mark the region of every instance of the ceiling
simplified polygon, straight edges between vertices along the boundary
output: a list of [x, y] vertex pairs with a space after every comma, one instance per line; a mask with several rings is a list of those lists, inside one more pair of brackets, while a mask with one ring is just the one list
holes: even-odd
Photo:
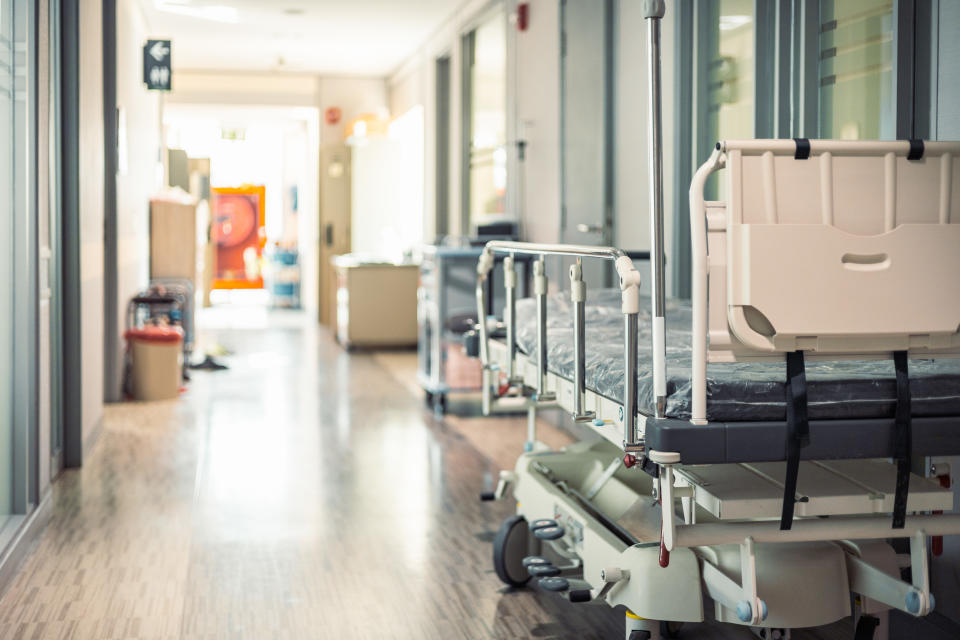
[[172, 60], [175, 69], [230, 70], [277, 70], [326, 74], [384, 76], [401, 64], [450, 16], [462, 0], [140, 0], [147, 20], [150, 38], [172, 38]]

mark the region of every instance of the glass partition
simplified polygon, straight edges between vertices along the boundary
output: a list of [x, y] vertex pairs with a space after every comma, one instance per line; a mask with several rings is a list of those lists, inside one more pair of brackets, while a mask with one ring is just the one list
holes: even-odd
[[895, 137], [894, 67], [894, 0], [821, 0], [820, 6], [819, 119], [820, 137], [839, 139], [891, 139]]
[[[755, 108], [754, 50], [755, 30], [754, 0], [711, 0], [701, 4], [699, 17], [698, 72], [705, 95], [698, 99], [698, 120], [700, 127], [698, 158], [702, 161], [708, 156], [716, 141], [726, 139], [748, 139], [754, 137]], [[715, 174], [709, 179], [706, 189], [707, 199], [722, 198], [722, 185]]]

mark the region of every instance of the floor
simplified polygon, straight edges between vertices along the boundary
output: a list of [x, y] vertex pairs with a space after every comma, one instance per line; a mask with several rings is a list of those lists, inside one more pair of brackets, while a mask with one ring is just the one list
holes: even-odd
[[[552, 594], [503, 588], [490, 568], [490, 542], [498, 525], [511, 512], [511, 502], [481, 503], [476, 496], [502, 466], [510, 466], [524, 436], [524, 419], [439, 418], [426, 409], [409, 376], [415, 361], [412, 353], [344, 353], [326, 333], [294, 314], [262, 316], [254, 327], [224, 313], [206, 337], [233, 352], [223, 358], [229, 371], [197, 373], [180, 401], [108, 406], [102, 436], [81, 470], [67, 471], [54, 486], [50, 521], [13, 585], [0, 602], [0, 639], [87, 639], [530, 638], [622, 638], [622, 613], [603, 606], [573, 605]], [[681, 638], [752, 638], [746, 629], [709, 623], [686, 628]], [[794, 632], [795, 639], [852, 638], [849, 620], [824, 629]], [[543, 427], [542, 437], [558, 447], [571, 439], [561, 430]]]

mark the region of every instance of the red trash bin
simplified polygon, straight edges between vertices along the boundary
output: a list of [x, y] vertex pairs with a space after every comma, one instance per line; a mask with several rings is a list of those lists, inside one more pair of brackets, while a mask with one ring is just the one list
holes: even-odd
[[184, 335], [181, 328], [166, 326], [148, 326], [127, 330], [124, 335], [131, 355], [131, 384], [134, 400], [159, 400], [175, 398], [179, 395], [182, 376], [183, 355], [182, 348]]

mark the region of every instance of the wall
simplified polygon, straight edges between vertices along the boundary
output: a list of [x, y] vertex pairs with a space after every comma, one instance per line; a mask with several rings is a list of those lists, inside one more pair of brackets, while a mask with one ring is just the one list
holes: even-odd
[[436, 130], [436, 59], [441, 56], [450, 55], [450, 110], [451, 118], [449, 158], [450, 162], [447, 172], [449, 186], [447, 208], [450, 214], [448, 230], [451, 235], [460, 235], [460, 182], [461, 124], [459, 116], [461, 112], [461, 62], [460, 37], [478, 23], [485, 12], [497, 3], [486, 0], [466, 0], [451, 15], [418, 49], [412, 56], [395, 70], [386, 81], [391, 113], [398, 116], [418, 104], [424, 106], [424, 187], [423, 236], [428, 242], [435, 237], [437, 204], [435, 200], [437, 179]]
[[[513, 205], [518, 211], [524, 240], [554, 242], [560, 240], [560, 0], [530, 0], [528, 29], [522, 33], [508, 23], [508, 137]], [[615, 0], [615, 124], [615, 244], [633, 250], [650, 249], [647, 161], [646, 24], [642, 15], [641, 3]], [[450, 223], [451, 234], [459, 231], [460, 196], [461, 80], [460, 39], [490, 6], [490, 2], [465, 2], [452, 18], [388, 79], [391, 107], [395, 113], [414, 104], [423, 104], [425, 117], [425, 181], [424, 237], [431, 240], [435, 228], [436, 150], [435, 60], [439, 55], [451, 55], [451, 76]], [[671, 214], [678, 195], [672, 192], [673, 161], [674, 93], [673, 73], [675, 16], [668, 10], [662, 24], [662, 56], [665, 217], [667, 222], [665, 246], [672, 246]], [[526, 158], [519, 170], [513, 141], [526, 140]], [[516, 1], [507, 0], [508, 13], [514, 10]]]
[[[147, 91], [142, 81], [141, 47], [151, 34], [140, 5], [136, 0], [118, 0], [116, 38], [117, 64], [117, 107], [122, 116], [118, 133], [117, 210], [117, 326], [121, 333], [125, 326], [128, 300], [149, 284], [149, 198], [159, 190], [162, 183], [162, 166], [160, 162], [161, 132], [161, 93]], [[120, 400], [122, 396], [120, 374], [112, 387], [105, 390], [107, 400]], [[116, 372], [122, 372], [123, 352], [122, 335], [104, 337], [118, 342]]]
[[508, 68], [513, 68], [516, 101], [514, 120], [518, 137], [526, 141], [525, 162], [513, 164], [521, 186], [519, 196], [519, 209], [522, 232], [525, 240], [543, 242], [557, 242], [561, 240], [560, 219], [561, 196], [560, 173], [560, 95], [560, 6], [557, 0], [530, 1], [528, 30], [521, 32], [511, 26], [508, 32], [508, 40], [513, 42], [514, 59], [508, 61]]
[[100, 2], [85, 2], [79, 4], [79, 154], [80, 178], [79, 189], [80, 297], [81, 349], [82, 391], [81, 416], [84, 447], [88, 446], [96, 436], [102, 423], [104, 394], [103, 379], [104, 330], [103, 325], [104, 290], [104, 157], [102, 45], [102, 11]]

